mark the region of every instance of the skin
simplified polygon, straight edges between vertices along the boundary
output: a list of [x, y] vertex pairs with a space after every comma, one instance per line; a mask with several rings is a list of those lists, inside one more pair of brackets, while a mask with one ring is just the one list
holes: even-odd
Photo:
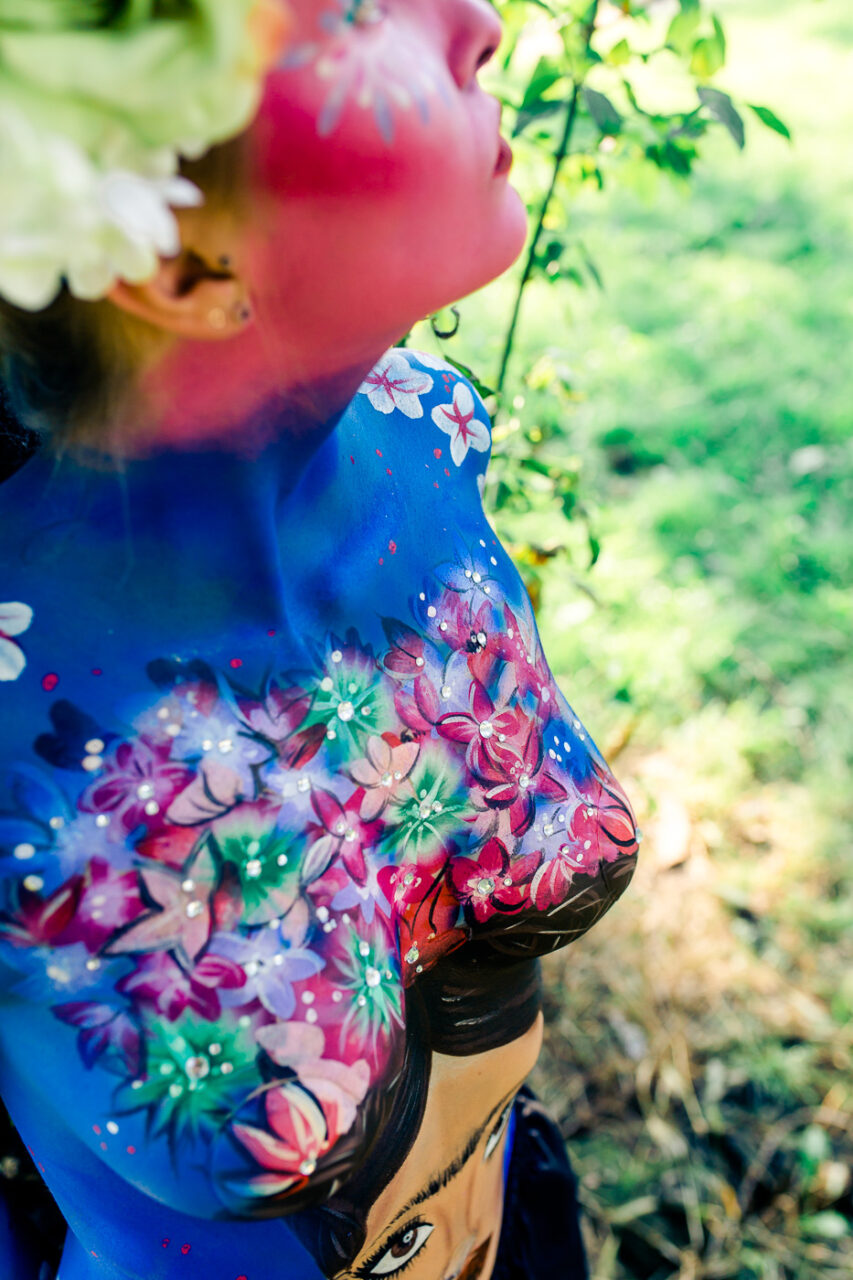
[[[181, 216], [184, 251], [145, 286], [118, 285], [111, 301], [173, 340], [142, 381], [145, 409], [125, 432], [125, 443], [160, 443], [236, 435], [259, 408], [288, 422], [325, 421], [348, 402], [379, 357], [418, 319], [469, 293], [503, 272], [519, 256], [526, 230], [524, 205], [500, 168], [500, 106], [478, 83], [478, 72], [498, 48], [501, 24], [488, 0], [382, 0], [383, 18], [375, 23], [324, 30], [319, 19], [341, 13], [341, 0], [292, 0], [289, 51], [268, 76], [260, 112], [244, 139], [247, 169], [244, 197], [226, 211], [193, 210]], [[330, 93], [357, 68], [368, 82], [368, 94], [347, 93], [333, 128], [321, 137]], [[390, 137], [379, 126], [370, 93], [392, 96]], [[418, 80], [425, 84], [426, 116], [401, 97]]]
[[[500, 151], [500, 105], [483, 91], [476, 77], [500, 44], [501, 24], [488, 0], [381, 0], [382, 21], [328, 30], [317, 18], [341, 13], [343, 0], [290, 0], [287, 52], [268, 77], [260, 113], [245, 137], [246, 183], [227, 207], [182, 213], [182, 254], [163, 263], [155, 279], [141, 286], [118, 285], [110, 300], [165, 340], [141, 375], [136, 416], [122, 415], [121, 449], [124, 453], [218, 439], [245, 444], [250, 420], [261, 411], [275, 430], [305, 431], [325, 423], [352, 398], [368, 371], [414, 322], [486, 284], [510, 266], [522, 249], [527, 226], [523, 204], [509, 182], [506, 150]], [[405, 1274], [408, 1280], [487, 1280], [494, 1266], [502, 1216], [505, 1122], [510, 1102], [537, 1059], [542, 1035], [541, 1016], [526, 1035], [499, 1049], [467, 1058], [434, 1057], [424, 1121], [408, 1158], [368, 1214], [367, 1245], [340, 1280]], [[345, 94], [331, 129], [325, 116], [336, 71], [345, 73], [360, 65], [370, 92]], [[404, 100], [406, 87], [422, 83], [426, 113]], [[392, 108], [379, 125], [377, 92], [391, 88]]]
[[[480, 1055], [462, 1058], [434, 1055], [424, 1120], [413, 1147], [396, 1177], [373, 1205], [368, 1218], [367, 1243], [351, 1268], [337, 1280], [404, 1275], [407, 1280], [488, 1280], [494, 1266], [501, 1226], [506, 1109], [537, 1060], [541, 1045], [543, 1024], [541, 1015], [525, 1035], [507, 1045]], [[403, 1270], [381, 1271], [384, 1266]]]

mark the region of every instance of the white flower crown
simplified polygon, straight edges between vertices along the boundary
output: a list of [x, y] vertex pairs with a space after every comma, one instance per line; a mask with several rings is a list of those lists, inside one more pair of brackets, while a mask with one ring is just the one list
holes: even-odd
[[52, 303], [65, 283], [73, 295], [85, 299], [102, 298], [119, 278], [138, 283], [154, 275], [160, 256], [173, 256], [180, 248], [175, 209], [201, 204], [201, 191], [177, 173], [180, 157], [195, 157], [247, 127], [257, 110], [264, 76], [279, 50], [284, 31], [284, 5], [275, 0], [0, 0], [0, 295], [22, 309], [38, 311]]

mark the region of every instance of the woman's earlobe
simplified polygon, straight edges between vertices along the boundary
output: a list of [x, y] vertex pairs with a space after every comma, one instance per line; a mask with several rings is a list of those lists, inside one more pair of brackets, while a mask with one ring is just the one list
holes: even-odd
[[244, 331], [253, 318], [246, 284], [235, 271], [230, 254], [221, 254], [210, 262], [193, 250], [184, 250], [173, 258], [163, 259], [155, 277], [138, 285], [120, 280], [107, 297], [114, 305], [167, 334], [198, 341], [223, 340]]

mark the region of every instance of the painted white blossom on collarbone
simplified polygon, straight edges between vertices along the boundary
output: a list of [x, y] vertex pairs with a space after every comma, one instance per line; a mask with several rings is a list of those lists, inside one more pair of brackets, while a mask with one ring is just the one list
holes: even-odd
[[473, 393], [467, 384], [460, 381], [455, 384], [452, 404], [435, 407], [432, 412], [433, 421], [440, 430], [451, 438], [450, 450], [453, 461], [458, 467], [462, 464], [471, 448], [484, 454], [489, 451], [491, 440], [489, 427], [476, 417], [476, 407]]
[[430, 375], [411, 366], [404, 356], [392, 350], [384, 356], [369, 374], [358, 392], [367, 396], [373, 409], [387, 415], [399, 410], [409, 419], [423, 418], [424, 414], [421, 398], [432, 390], [435, 381]]
[[18, 602], [0, 603], [0, 681], [14, 681], [20, 676], [26, 665], [26, 658], [15, 638], [25, 632], [31, 624], [33, 617], [33, 611], [28, 605]]

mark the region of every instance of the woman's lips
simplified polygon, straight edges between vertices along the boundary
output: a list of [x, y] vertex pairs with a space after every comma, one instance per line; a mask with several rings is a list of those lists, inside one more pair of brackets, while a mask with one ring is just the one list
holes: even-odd
[[479, 1280], [483, 1272], [491, 1243], [491, 1235], [469, 1257], [463, 1269], [455, 1280]]
[[510, 171], [513, 164], [513, 151], [506, 139], [501, 136], [499, 154], [495, 169], [495, 176], [506, 176]]

